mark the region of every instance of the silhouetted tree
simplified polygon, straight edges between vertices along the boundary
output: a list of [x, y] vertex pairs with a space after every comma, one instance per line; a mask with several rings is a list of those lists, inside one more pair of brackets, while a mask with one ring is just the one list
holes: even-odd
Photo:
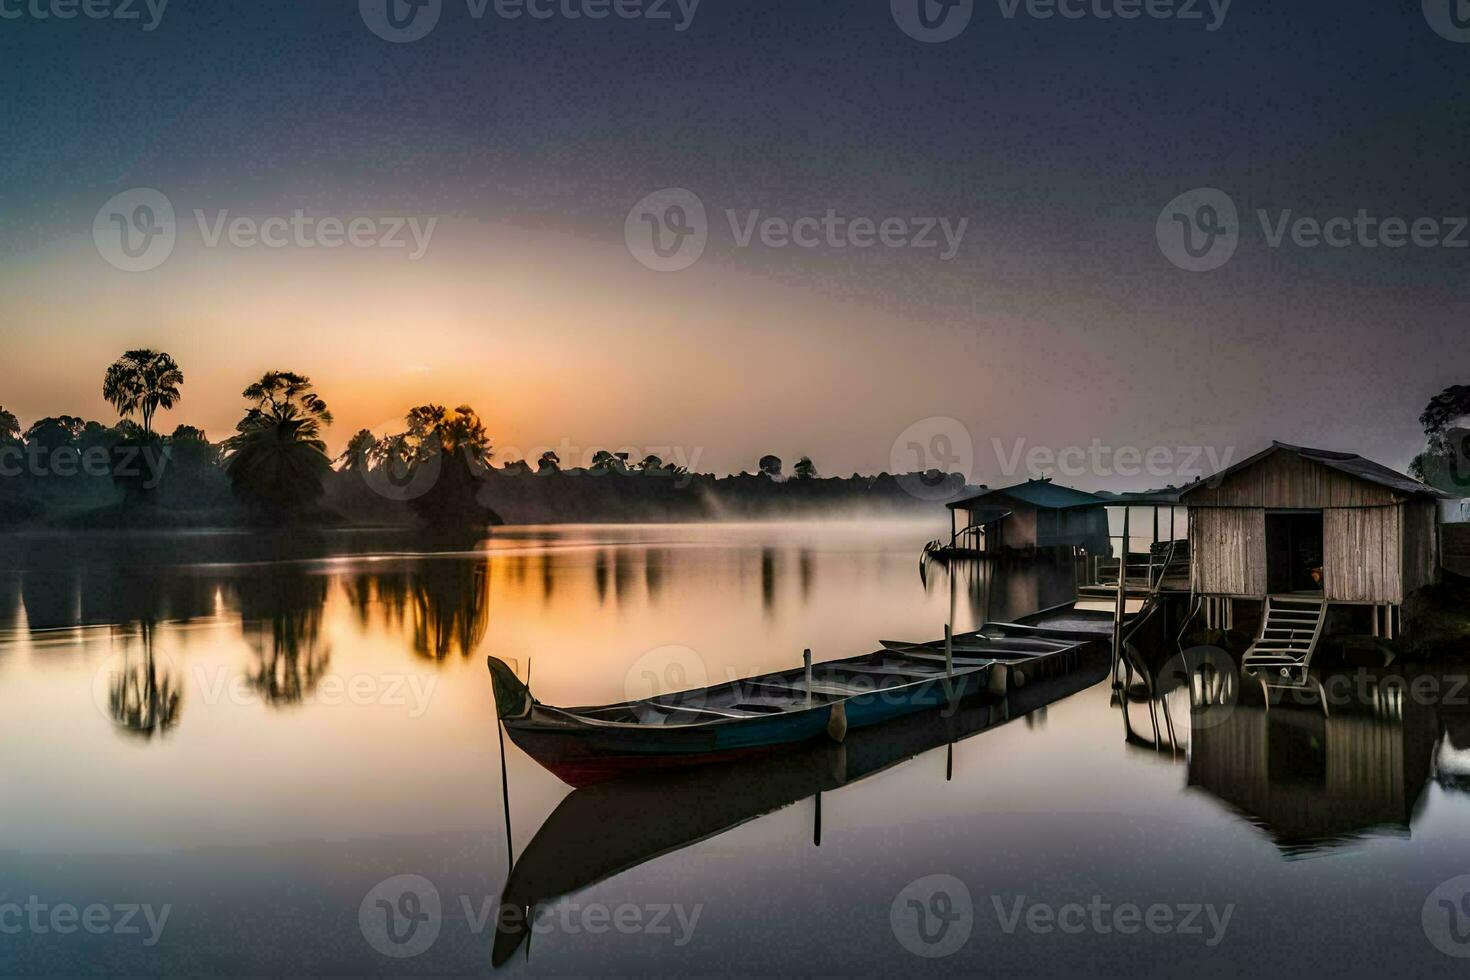
[[1470, 385], [1449, 386], [1431, 399], [1419, 420], [1426, 436], [1426, 448], [1411, 464], [1410, 471], [1415, 477], [1453, 492], [1470, 492], [1470, 431], [1456, 424], [1470, 415]]
[[405, 443], [412, 454], [412, 467], [434, 467], [433, 483], [426, 492], [410, 501], [410, 506], [423, 523], [442, 528], [473, 528], [500, 522], [498, 516], [482, 499], [483, 484], [493, 452], [492, 442], [482, 422], [471, 406], [462, 405], [451, 412], [443, 406], [431, 404], [412, 408], [407, 416], [408, 428]]
[[237, 498], [266, 517], [279, 518], [294, 514], [320, 499], [331, 467], [321, 436], [322, 428], [333, 421], [325, 403], [313, 390], [309, 377], [288, 372], [270, 372], [243, 391], [243, 397], [255, 403], [237, 426], [237, 435], [228, 440], [225, 467]]
[[15, 415], [0, 406], [0, 444], [12, 443], [20, 441], [21, 431], [19, 422]]
[[24, 432], [24, 442], [35, 445], [47, 451], [51, 451], [69, 445], [75, 445], [88, 426], [86, 421], [78, 417], [65, 415], [54, 417], [49, 417], [37, 420]]
[[595, 450], [589, 469], [593, 472], [599, 473], [626, 472], [626, 461], [628, 457], [628, 453], [621, 453], [615, 454], [606, 450]]
[[182, 398], [178, 387], [184, 382], [184, 377], [176, 362], [169, 354], [148, 349], [129, 350], [108, 368], [104, 378], [103, 395], [117, 410], [122, 418], [128, 418], [136, 413], [140, 415], [144, 436], [152, 436], [152, 418], [159, 408], [170, 409]]
[[360, 429], [349, 441], [345, 450], [338, 458], [344, 472], [363, 472], [372, 467], [380, 441], [369, 429]]
[[560, 465], [561, 461], [557, 453], [549, 450], [542, 453], [538, 460], [536, 469], [539, 474], [543, 474], [556, 473], [560, 472]]
[[794, 474], [797, 479], [804, 480], [808, 480], [817, 478], [818, 474], [817, 470], [812, 460], [807, 456], [802, 456], [797, 462], [794, 467]]
[[760, 458], [758, 469], [760, 473], [773, 479], [778, 479], [782, 476], [783, 463], [781, 459], [774, 455], [766, 455]]
[[221, 448], [209, 442], [205, 431], [192, 426], [178, 425], [168, 439], [170, 457], [175, 464], [186, 466], [201, 467], [218, 465], [221, 455]]

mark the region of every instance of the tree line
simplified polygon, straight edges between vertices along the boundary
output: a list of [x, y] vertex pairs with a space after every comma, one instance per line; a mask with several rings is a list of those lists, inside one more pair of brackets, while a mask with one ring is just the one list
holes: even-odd
[[144, 348], [124, 352], [104, 373], [102, 394], [119, 415], [112, 425], [69, 415], [42, 418], [23, 427], [15, 415], [0, 406], [0, 525], [122, 526], [345, 525], [478, 529], [501, 522], [648, 521], [829, 514], [838, 509], [865, 508], [887, 512], [934, 508], [937, 500], [953, 499], [968, 491], [963, 475], [939, 473], [822, 478], [810, 457], [800, 456], [788, 476], [779, 456], [762, 456], [755, 473], [724, 477], [694, 472], [653, 455], [634, 461], [629, 454], [597, 449], [586, 466], [566, 467], [554, 451], [497, 464], [488, 428], [472, 407], [425, 404], [408, 409], [401, 431], [382, 435], [360, 429], [334, 459], [323, 438], [334, 418], [307, 374], [271, 370], [242, 389], [243, 414], [229, 438], [214, 442], [199, 428], [181, 423], [165, 435], [156, 427], [159, 413], [174, 410], [183, 400], [184, 371], [169, 353]]

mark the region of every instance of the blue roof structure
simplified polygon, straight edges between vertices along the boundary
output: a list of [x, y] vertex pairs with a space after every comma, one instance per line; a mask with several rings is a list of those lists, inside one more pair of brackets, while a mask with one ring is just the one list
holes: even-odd
[[1053, 483], [1048, 479], [1039, 479], [1012, 486], [990, 490], [947, 505], [952, 509], [972, 509], [972, 505], [979, 503], [995, 504], [1000, 497], [1030, 505], [1036, 509], [1059, 510], [1080, 507], [1102, 506], [1108, 503], [1105, 499], [1094, 494]]

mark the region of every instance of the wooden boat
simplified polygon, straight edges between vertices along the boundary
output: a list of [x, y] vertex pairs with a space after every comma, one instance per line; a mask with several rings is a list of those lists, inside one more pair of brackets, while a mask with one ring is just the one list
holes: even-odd
[[[501, 896], [501, 908], [521, 910], [522, 916], [499, 916], [491, 963], [503, 966], [528, 937], [527, 910], [547, 905], [650, 861], [708, 839], [775, 810], [853, 784], [931, 750], [958, 743], [1093, 686], [1108, 677], [1109, 652], [1103, 643], [1083, 646], [1074, 669], [1012, 690], [1002, 699], [973, 699], [952, 712], [927, 712], [851, 733], [842, 744], [822, 738], [776, 756], [702, 768], [685, 767], [641, 773], [574, 790], [558, 804], [513, 863]], [[819, 806], [813, 833], [818, 842], [821, 831]]]
[[564, 708], [540, 704], [507, 664], [493, 657], [488, 659], [499, 716], [514, 744], [570, 785], [581, 786], [634, 771], [730, 761], [821, 738], [841, 742], [848, 732], [923, 711], [948, 707], [980, 695], [1001, 696], [1009, 686], [1069, 669], [1081, 648], [1095, 641], [1089, 636], [1037, 637], [1022, 626], [1010, 637], [1003, 627], [991, 627], [957, 637], [948, 658], [941, 640], [935, 644], [908, 644], [842, 660], [729, 682], [710, 687], [610, 705]]

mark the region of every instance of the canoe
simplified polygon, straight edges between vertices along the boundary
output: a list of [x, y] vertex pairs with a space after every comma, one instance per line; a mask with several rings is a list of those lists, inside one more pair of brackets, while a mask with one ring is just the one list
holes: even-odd
[[848, 732], [925, 711], [955, 706], [974, 696], [1002, 696], [1009, 686], [1068, 669], [1080, 649], [1094, 641], [1086, 636], [1040, 645], [1028, 636], [1008, 642], [1002, 635], [980, 643], [976, 634], [966, 634], [948, 662], [942, 644], [916, 644], [813, 665], [809, 688], [804, 667], [651, 698], [606, 705], [564, 708], [541, 704], [507, 663], [488, 657], [498, 714], [512, 742], [569, 785], [582, 786], [637, 771], [734, 761], [819, 739], [841, 742]]
[[958, 743], [1093, 686], [1107, 677], [1110, 655], [1102, 643], [1085, 647], [1073, 670], [1011, 690], [1004, 699], [972, 699], [953, 713], [927, 712], [851, 733], [844, 742], [814, 741], [777, 756], [702, 768], [681, 768], [637, 774], [573, 790], [546, 819], [514, 862], [501, 895], [501, 908], [519, 909], [523, 915], [498, 918], [491, 963], [501, 967], [527, 938], [527, 910], [542, 907], [660, 857], [714, 837], [758, 817], [809, 798], [845, 787], [898, 765], [926, 751]]

